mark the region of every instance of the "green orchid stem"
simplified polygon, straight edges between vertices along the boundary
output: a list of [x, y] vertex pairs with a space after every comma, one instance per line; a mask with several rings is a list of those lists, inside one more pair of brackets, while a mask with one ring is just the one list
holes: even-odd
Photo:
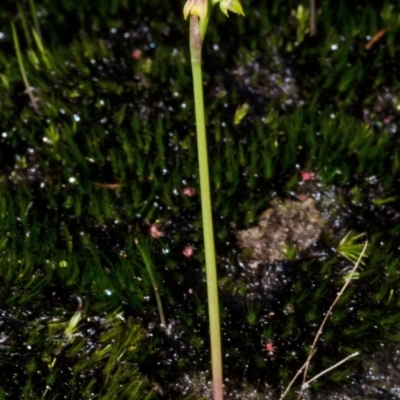
[[214, 400], [223, 400], [223, 385], [222, 362], [219, 307], [218, 294], [218, 285], [216, 269], [216, 261], [213, 226], [208, 161], [207, 141], [206, 134], [204, 105], [203, 94], [202, 69], [201, 60], [202, 40], [200, 31], [199, 20], [197, 16], [190, 16], [190, 47], [194, 92], [199, 167], [202, 213], [205, 254], [208, 301], [210, 328], [212, 372], [213, 378], [213, 394]]

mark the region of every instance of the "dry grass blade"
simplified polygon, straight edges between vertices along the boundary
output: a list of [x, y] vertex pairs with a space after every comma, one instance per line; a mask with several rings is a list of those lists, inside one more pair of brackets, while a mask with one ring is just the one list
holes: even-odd
[[315, 376], [313, 378], [306, 382], [302, 385], [302, 390], [304, 390], [308, 388], [309, 384], [317, 379], [323, 375], [334, 369], [340, 365], [344, 363], [351, 358], [355, 357], [355, 356], [359, 355], [359, 352], [354, 352], [356, 353], [353, 353], [339, 362], [328, 368], [323, 371]]
[[338, 363], [317, 375], [317, 376], [306, 382], [308, 369], [312, 358], [316, 351], [316, 345], [319, 339], [323, 332], [323, 329], [329, 318], [334, 307], [337, 303], [351, 281], [356, 271], [359, 266], [368, 246], [368, 242], [365, 242], [363, 249], [359, 255], [358, 259], [350, 273], [347, 277], [345, 283], [330, 307], [323, 320], [314, 339], [313, 343], [311, 347], [309, 355], [306, 361], [289, 384], [285, 391], [279, 399], [282, 400], [290, 390], [298, 376], [303, 372], [303, 382], [299, 394], [297, 398], [299, 400], [303, 394], [303, 390], [307, 387], [309, 383], [345, 362], [349, 359], [359, 354], [358, 353], [354, 353]]

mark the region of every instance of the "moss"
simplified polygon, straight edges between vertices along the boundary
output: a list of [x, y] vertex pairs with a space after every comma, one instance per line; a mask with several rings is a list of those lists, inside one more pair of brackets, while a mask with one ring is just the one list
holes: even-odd
[[[26, 95], [7, 23], [0, 53], [1, 114], [0, 233], [2, 301], [1, 319], [8, 338], [2, 345], [10, 347], [2, 358], [3, 393], [13, 392], [16, 397], [42, 396], [47, 386], [57, 387], [68, 396], [73, 388], [80, 387], [79, 399], [94, 391], [101, 396], [127, 396], [136, 383], [143, 397], [152, 391], [144, 376], [152, 374], [154, 387], [194, 369], [208, 371], [208, 354], [205, 285], [203, 280], [199, 196], [183, 196], [183, 187], [197, 188], [197, 166], [185, 24], [175, 21], [181, 11], [178, 2], [168, 11], [153, 2], [54, 2], [46, 0], [36, 4], [38, 15], [42, 41], [38, 43], [29, 27], [35, 25], [28, 3], [17, 9], [7, 0], [0, 5], [0, 19], [16, 21], [24, 64], [41, 112], [35, 113]], [[297, 2], [271, 1], [246, 10], [247, 19], [222, 21], [224, 29], [218, 33], [213, 27], [205, 44], [205, 94], [207, 99], [214, 210], [216, 218], [224, 321], [222, 334], [226, 351], [232, 357], [225, 370], [233, 388], [245, 383], [259, 392], [269, 384], [282, 387], [304, 360], [318, 326], [351, 265], [336, 253], [337, 244], [348, 231], [365, 232], [372, 248], [369, 257], [334, 313], [314, 362], [315, 373], [337, 361], [337, 356], [359, 349], [365, 356], [380, 347], [378, 343], [396, 344], [399, 330], [398, 197], [399, 164], [398, 112], [397, 21], [388, 1], [378, 8], [367, 2], [360, 13], [350, 2], [320, 2], [317, 38], [298, 35]], [[236, 229], [255, 223], [274, 197], [293, 199], [299, 195], [302, 170], [314, 172], [318, 177], [311, 195], [327, 204], [329, 232], [323, 232], [318, 242], [311, 243], [305, 257], [266, 263], [257, 269], [248, 267], [245, 257], [239, 258]], [[135, 246], [135, 239], [149, 239], [149, 225], [158, 220], [166, 236], [152, 242], [151, 249], [167, 320], [171, 322], [170, 337], [155, 328], [158, 317], [146, 272]], [[78, 307], [76, 296], [83, 298], [84, 310], [73, 342], [65, 345], [64, 328], [47, 330], [49, 323], [68, 324]], [[337, 384], [347, 381], [358, 365], [355, 359], [331, 377]], [[364, 49], [367, 35], [389, 26], [388, 33], [368, 51]], [[262, 342], [270, 337], [279, 349], [275, 362], [262, 353]], [[250, 110], [236, 127], [233, 122], [236, 109], [246, 102]], [[194, 255], [187, 259], [181, 251], [189, 243], [193, 244]], [[139, 60], [130, 56], [135, 48], [143, 52]], [[186, 385], [180, 381], [175, 392], [181, 394]], [[129, 351], [123, 346], [134, 342], [138, 348]], [[270, 284], [275, 277], [280, 282], [276, 291]], [[15, 371], [20, 383], [6, 377]], [[126, 321], [116, 318], [123, 308]], [[258, 311], [245, 309], [253, 301]], [[11, 353], [19, 355], [20, 363], [9, 357]], [[35, 368], [44, 373], [40, 376], [30, 374]]]

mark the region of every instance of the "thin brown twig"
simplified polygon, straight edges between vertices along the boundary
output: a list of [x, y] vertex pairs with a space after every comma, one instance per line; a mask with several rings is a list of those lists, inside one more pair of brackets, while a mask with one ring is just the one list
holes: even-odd
[[[311, 361], [313, 354], [313, 350], [314, 350], [319, 339], [323, 332], [323, 328], [330, 317], [332, 311], [334, 307], [337, 303], [350, 283], [355, 272], [360, 264], [368, 245], [368, 242], [365, 242], [364, 246], [357, 261], [352, 270], [345, 283], [327, 312], [323, 321], [321, 324], [319, 329], [315, 337], [308, 357], [308, 361]], [[303, 385], [305, 384], [307, 376], [309, 362], [307, 366], [304, 370], [303, 377]], [[302, 388], [300, 391], [300, 398], [303, 390]]]
[[374, 35], [365, 46], [364, 49], [366, 50], [370, 50], [374, 44], [380, 40], [388, 31], [388, 28], [383, 28]]
[[[334, 307], [337, 303], [351, 281], [356, 271], [359, 266], [368, 246], [368, 242], [365, 242], [364, 246], [358, 258], [356, 263], [351, 271], [342, 288], [333, 302], [320, 326], [312, 344], [309, 355], [306, 361], [289, 384], [283, 395], [279, 398], [282, 400], [285, 396], [295, 381], [302, 371], [304, 371], [303, 376], [303, 381], [297, 400], [301, 398], [303, 391], [307, 384], [311, 382], [311, 380], [306, 383], [307, 374], [310, 362], [316, 351], [316, 345], [319, 339], [323, 332], [323, 329], [326, 323], [329, 318]], [[351, 355], [329, 369], [322, 372], [327, 372], [337, 366], [346, 361], [355, 355]], [[317, 377], [321, 376], [320, 373]]]
[[[285, 391], [281, 396], [279, 400], [285, 399], [284, 398], [296, 380], [297, 378], [301, 373], [304, 369], [304, 368], [308, 367], [309, 360], [307, 358], [307, 360], [303, 365], [297, 372], [290, 383], [288, 385]], [[316, 352], [316, 349], [313, 351]]]

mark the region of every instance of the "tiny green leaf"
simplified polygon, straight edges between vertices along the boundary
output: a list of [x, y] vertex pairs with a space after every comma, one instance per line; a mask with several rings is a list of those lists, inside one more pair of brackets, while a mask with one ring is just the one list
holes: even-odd
[[248, 103], [244, 103], [244, 104], [238, 107], [235, 113], [234, 118], [233, 124], [235, 125], [239, 125], [240, 123], [247, 114], [250, 108], [249, 104]]

